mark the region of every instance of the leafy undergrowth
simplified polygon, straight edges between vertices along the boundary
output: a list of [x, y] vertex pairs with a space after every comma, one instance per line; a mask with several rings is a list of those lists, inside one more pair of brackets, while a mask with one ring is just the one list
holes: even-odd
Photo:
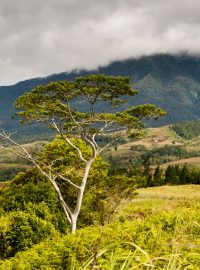
[[188, 185], [188, 186], [148, 188], [139, 190], [138, 196], [135, 200], [123, 204], [118, 211], [112, 223], [104, 226], [91, 226], [77, 231], [76, 235], [56, 235], [51, 239], [42, 242], [25, 251], [19, 252], [13, 258], [6, 260], [0, 262], [0, 270], [9, 270], [13, 269], [22, 270], [43, 269], [47, 270], [72, 269], [76, 270], [89, 269], [119, 269], [123, 270], [134, 269], [163, 269], [170, 270], [195, 269], [200, 269], [200, 217], [199, 213], [200, 209], [200, 186]]

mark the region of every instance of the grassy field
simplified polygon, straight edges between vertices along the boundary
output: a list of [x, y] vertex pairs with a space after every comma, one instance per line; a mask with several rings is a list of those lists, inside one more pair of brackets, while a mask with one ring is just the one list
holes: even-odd
[[194, 157], [192, 158], [182, 159], [166, 163], [162, 164], [160, 167], [165, 170], [169, 165], [175, 165], [184, 166], [185, 163], [188, 167], [188, 168], [193, 169], [198, 169], [199, 171], [200, 167], [200, 157]]
[[184, 200], [197, 199], [195, 198], [200, 199], [200, 186], [196, 185], [182, 185], [178, 186], [168, 186], [152, 187], [140, 189], [138, 191], [138, 196], [137, 194], [136, 200], [140, 200], [142, 199], [147, 200], [152, 199], [173, 200], [178, 200], [182, 199]]
[[14, 258], [0, 262], [0, 269], [4, 270], [19, 269], [17, 270], [36, 269], [52, 269], [88, 270], [92, 269], [111, 270], [127, 270], [131, 269], [146, 270], [154, 269], [159, 270], [196, 270], [200, 269], [200, 217], [199, 213], [200, 205], [200, 186], [190, 185], [183, 186], [168, 186], [140, 189], [135, 199], [130, 202], [124, 201], [115, 214], [111, 223], [104, 226], [92, 226], [77, 230], [77, 235], [63, 235], [43, 242], [26, 251], [19, 252]]

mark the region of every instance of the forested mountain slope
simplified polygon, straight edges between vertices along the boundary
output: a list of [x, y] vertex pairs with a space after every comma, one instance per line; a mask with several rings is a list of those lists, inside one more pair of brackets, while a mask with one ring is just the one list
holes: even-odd
[[[11, 116], [14, 111], [12, 104], [17, 97], [30, 90], [39, 84], [45, 84], [52, 81], [65, 80], [72, 80], [77, 76], [93, 73], [100, 73], [108, 75], [115, 75], [130, 76], [134, 88], [138, 90], [138, 95], [130, 98], [128, 106], [145, 103], [153, 103], [165, 109], [168, 114], [164, 117], [155, 122], [152, 122], [151, 125], [156, 126], [188, 120], [200, 118], [200, 58], [184, 55], [175, 56], [167, 55], [153, 55], [155, 56], [143, 57], [136, 59], [131, 59], [124, 61], [116, 61], [104, 67], [100, 67], [96, 70], [88, 71], [83, 70], [79, 71], [74, 71], [67, 73], [56, 74], [43, 78], [37, 78], [20, 82], [11, 86], [0, 86], [0, 108], [1, 122], [4, 128], [9, 129], [19, 129], [16, 120], [11, 120]], [[38, 129], [33, 128], [28, 131], [34, 133], [41, 133], [43, 129], [37, 128]], [[24, 128], [20, 128], [26, 133], [29, 132]]]

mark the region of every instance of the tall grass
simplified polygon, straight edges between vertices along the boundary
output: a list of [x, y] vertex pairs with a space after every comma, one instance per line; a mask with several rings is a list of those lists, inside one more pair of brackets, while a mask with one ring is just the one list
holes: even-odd
[[[185, 194], [191, 191], [191, 186], [185, 187], [178, 187], [177, 198], [174, 186], [174, 193], [170, 195], [172, 191], [171, 187], [161, 191], [156, 188], [143, 190], [139, 192], [138, 200], [128, 203], [121, 208], [115, 217], [113, 223], [103, 227], [97, 226], [92, 226], [78, 231], [76, 235], [68, 235], [60, 236], [41, 243], [26, 251], [20, 252], [12, 259], [0, 262], [0, 270], [32, 270], [36, 269], [47, 270], [53, 269], [58, 270], [120, 270], [128, 270], [133, 269], [140, 270], [196, 270], [200, 269], [200, 199], [196, 197], [192, 199], [192, 195], [186, 198]], [[180, 188], [186, 189], [182, 198], [180, 197]], [[196, 193], [200, 191], [200, 187], [196, 187]], [[153, 196], [154, 191], [158, 196]], [[166, 196], [163, 196], [163, 192], [166, 192]]]

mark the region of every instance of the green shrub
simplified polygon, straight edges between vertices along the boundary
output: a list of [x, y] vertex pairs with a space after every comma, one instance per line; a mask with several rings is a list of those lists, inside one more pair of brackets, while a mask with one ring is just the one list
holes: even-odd
[[51, 240], [47, 240], [24, 252], [19, 252], [13, 259], [2, 261], [0, 265], [0, 270], [11, 270], [15, 269], [19, 270], [40, 269], [74, 269], [78, 270], [87, 269], [92, 269], [92, 264], [96, 264], [96, 269], [155, 269], [159, 270], [168, 269], [200, 269], [199, 250], [200, 252], [199, 243], [200, 230], [199, 228], [200, 218], [198, 214], [200, 206], [199, 201], [188, 201], [188, 204], [183, 202], [177, 203], [177, 207], [169, 211], [165, 210], [155, 211], [150, 214], [149, 209], [143, 208], [144, 216], [132, 219], [131, 212], [136, 213], [139, 209], [132, 207], [123, 212], [124, 217], [120, 216], [114, 223], [106, 226], [93, 226], [78, 230], [76, 235], [58, 236]]
[[33, 213], [24, 212], [20, 211], [12, 212], [7, 216], [3, 216], [0, 220], [1, 220], [0, 225], [1, 223], [0, 232], [0, 258], [6, 258], [15, 255], [18, 251], [23, 250], [29, 249], [31, 247], [35, 244], [49, 237], [52, 237], [58, 234], [55, 228], [51, 222], [38, 217]]

